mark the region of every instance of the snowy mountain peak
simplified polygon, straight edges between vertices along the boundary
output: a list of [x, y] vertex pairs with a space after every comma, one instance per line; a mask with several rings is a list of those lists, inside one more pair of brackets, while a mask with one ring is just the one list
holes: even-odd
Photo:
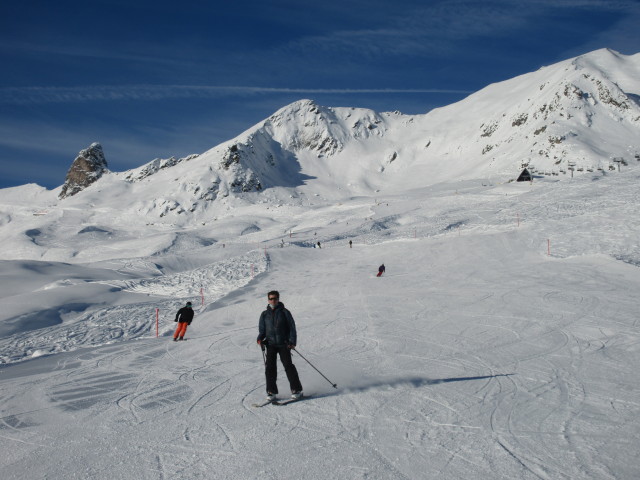
[[331, 156], [341, 151], [347, 142], [354, 139], [364, 139], [374, 136], [384, 135], [384, 120], [378, 113], [367, 109], [321, 107], [311, 100], [300, 100], [281, 109], [264, 122], [263, 126], [264, 132], [282, 144], [285, 149], [297, 152], [305, 150], [314, 152], [321, 156]]
[[282, 202], [283, 198], [298, 198], [301, 191], [330, 203], [382, 191], [389, 194], [449, 181], [495, 178], [505, 182], [517, 177], [525, 164], [533, 174], [569, 178], [574, 174], [614, 169], [613, 158], [622, 158], [629, 162], [640, 154], [640, 55], [626, 56], [606, 48], [489, 86], [454, 104], [420, 115], [381, 113], [362, 108], [321, 106], [309, 99], [300, 100], [284, 107], [236, 137], [201, 154], [182, 158], [156, 159], [136, 169], [100, 178], [107, 165], [98, 143], [81, 152], [60, 194], [60, 199], [73, 195], [77, 204], [115, 205], [122, 194], [133, 200], [123, 208], [132, 215], [187, 224], [212, 218], [229, 209], [227, 198], [251, 203]]
[[593, 69], [597, 70], [603, 75], [607, 76], [611, 74], [615, 75], [618, 70], [626, 70], [633, 67], [635, 63], [637, 66], [637, 59], [634, 59], [634, 56], [627, 56], [608, 48], [603, 48], [571, 59], [570, 62], [577, 70], [586, 69]]
[[580, 171], [611, 168], [611, 159], [617, 157], [633, 158], [637, 154], [640, 137], [639, 72], [640, 56], [626, 56], [604, 49], [572, 59], [502, 82], [490, 85], [460, 102], [427, 114], [429, 128], [434, 138], [431, 150], [435, 156], [441, 157], [445, 155], [465, 162], [467, 168], [481, 167], [486, 172], [514, 171], [523, 163], [530, 164], [534, 172], [552, 175], [567, 175], [571, 166]]

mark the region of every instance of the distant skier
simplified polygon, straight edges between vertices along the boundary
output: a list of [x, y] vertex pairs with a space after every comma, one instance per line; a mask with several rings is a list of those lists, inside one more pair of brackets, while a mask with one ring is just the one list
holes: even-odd
[[381, 277], [382, 275], [385, 271], [385, 265], [383, 264], [382, 263], [379, 267], [377, 277]]
[[352, 240], [349, 240], [349, 247], [352, 248]]
[[279, 355], [289, 382], [292, 394], [292, 398], [297, 399], [302, 397], [302, 387], [297, 370], [291, 359], [291, 350], [296, 347], [297, 335], [295, 323], [290, 311], [285, 308], [283, 303], [279, 303], [279, 292], [274, 290], [268, 293], [268, 305], [266, 310], [262, 312], [259, 321], [259, 334], [256, 342], [264, 349], [266, 347], [265, 373], [266, 379], [267, 400], [273, 401], [278, 393], [277, 380], [277, 356]]
[[321, 244], [319, 240], [317, 243], [317, 248], [321, 249]]
[[184, 336], [186, 333], [188, 325], [190, 325], [194, 317], [194, 313], [191, 302], [187, 302], [185, 306], [178, 310], [174, 321], [179, 323], [176, 329], [173, 337], [173, 341], [184, 340]]

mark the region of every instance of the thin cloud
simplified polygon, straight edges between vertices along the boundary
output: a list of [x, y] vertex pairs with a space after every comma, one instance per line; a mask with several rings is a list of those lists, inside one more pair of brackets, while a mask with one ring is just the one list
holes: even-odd
[[5, 54], [40, 55], [44, 55], [62, 57], [77, 57], [83, 59], [120, 60], [135, 62], [164, 63], [173, 65], [176, 62], [160, 56], [152, 56], [146, 53], [144, 54], [122, 53], [112, 50], [97, 48], [93, 48], [86, 46], [45, 44], [25, 42], [14, 42], [0, 43], [0, 52]]
[[532, 0], [523, 3], [510, 0], [500, 0], [492, 2], [479, 2], [467, 0], [456, 0], [415, 6], [390, 15], [388, 19], [377, 19], [378, 27], [347, 30], [331, 30], [323, 34], [305, 36], [294, 40], [279, 48], [280, 52], [292, 56], [298, 55], [303, 57], [313, 52], [314, 56], [322, 52], [333, 58], [338, 53], [349, 56], [353, 59], [400, 55], [410, 57], [445, 57], [469, 49], [465, 41], [480, 38], [493, 38], [512, 34], [527, 26], [536, 18], [546, 15], [553, 15], [560, 11], [616, 12], [622, 15], [629, 15], [639, 12], [638, 0], [566, 0], [562, 3], [555, 0]]
[[253, 95], [284, 94], [334, 94], [338, 95], [365, 94], [440, 94], [444, 93], [453, 94], [469, 94], [474, 92], [466, 90], [431, 89], [333, 89], [258, 87], [238, 86], [204, 86], [182, 85], [134, 85], [132, 86], [100, 86], [78, 87], [10, 87], [0, 88], [0, 104], [21, 105], [28, 105], [50, 103], [78, 103], [102, 101], [154, 101], [179, 98], [214, 98]]

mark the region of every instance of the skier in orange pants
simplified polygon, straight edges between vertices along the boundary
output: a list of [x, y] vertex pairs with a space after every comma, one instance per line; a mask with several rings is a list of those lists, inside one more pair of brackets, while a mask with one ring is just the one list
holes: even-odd
[[186, 333], [188, 325], [190, 325], [193, 319], [194, 314], [191, 302], [187, 302], [185, 307], [183, 307], [177, 312], [175, 320], [178, 324], [173, 337], [173, 341], [184, 340], [184, 336]]

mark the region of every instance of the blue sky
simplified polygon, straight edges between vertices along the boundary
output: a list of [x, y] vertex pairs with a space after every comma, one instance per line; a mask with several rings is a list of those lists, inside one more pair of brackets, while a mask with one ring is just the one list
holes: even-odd
[[292, 102], [308, 97], [325, 106], [350, 106], [417, 114], [457, 101], [486, 86], [604, 46], [626, 54], [640, 53], [640, 2], [636, 0], [386, 0], [264, 1], [62, 0], [54, 1], [3, 1], [0, 8], [0, 188], [34, 182], [52, 189], [62, 184], [67, 171], [78, 152], [96, 141], [102, 144], [111, 171], [124, 171], [155, 159], [199, 153], [233, 137]]

